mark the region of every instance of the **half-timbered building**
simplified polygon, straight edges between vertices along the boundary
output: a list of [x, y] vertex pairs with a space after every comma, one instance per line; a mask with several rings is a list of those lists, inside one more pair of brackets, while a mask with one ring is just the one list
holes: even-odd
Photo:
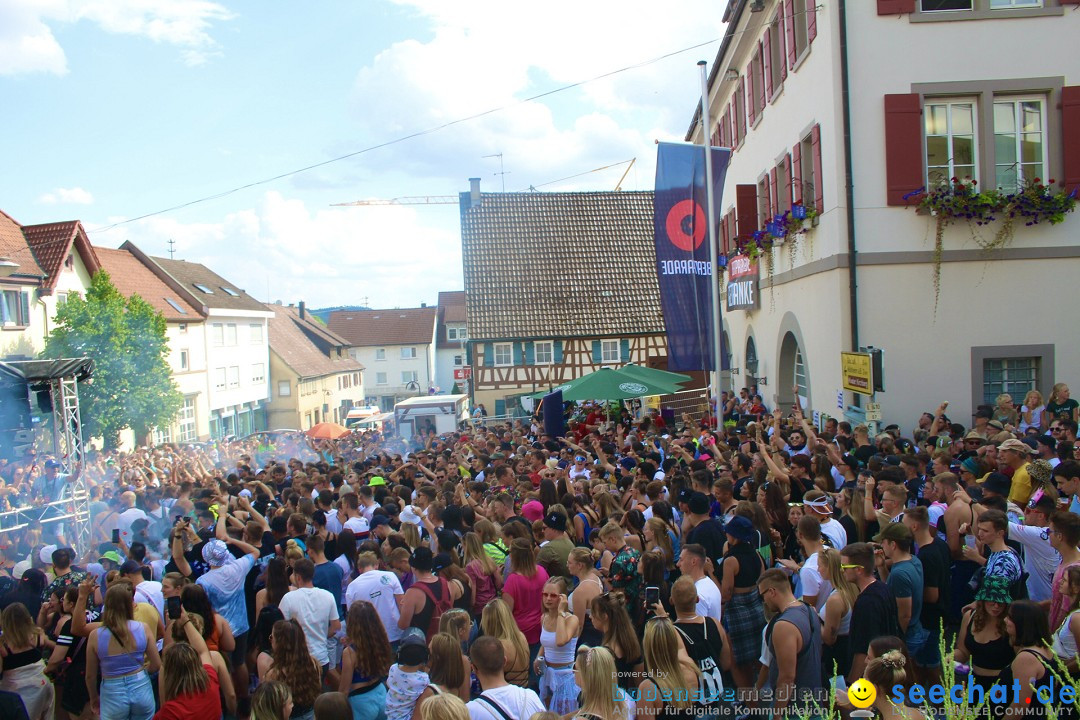
[[521, 396], [561, 384], [605, 366], [617, 367], [628, 362], [665, 368], [667, 355], [653, 241], [653, 192], [482, 193], [475, 178], [469, 192], [461, 193], [461, 216], [467, 324], [467, 361], [471, 367], [473, 403], [483, 403], [491, 415], [516, 412]]

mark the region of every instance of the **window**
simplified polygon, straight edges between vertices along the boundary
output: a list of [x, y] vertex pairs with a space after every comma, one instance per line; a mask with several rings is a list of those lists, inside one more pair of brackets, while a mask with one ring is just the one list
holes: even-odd
[[202, 292], [206, 294], [213, 294], [213, 292], [210, 288], [205, 285], [198, 283], [193, 283], [194, 287]]
[[228, 369], [228, 387], [231, 389], [240, 387], [240, 373], [239, 366], [230, 366]]
[[771, 212], [769, 178], [767, 173], [758, 181], [757, 193], [758, 215], [760, 217], [758, 228], [765, 228], [767, 222], [771, 222], [773, 216]]
[[253, 385], [265, 384], [265, 367], [264, 363], [254, 363], [251, 367], [251, 381]]
[[214, 379], [214, 389], [217, 391], [221, 391], [226, 389], [226, 370], [223, 366], [222, 368], [216, 368], [213, 375]]
[[457, 340], [463, 340], [467, 339], [467, 334], [466, 327], [459, 327], [457, 330]]
[[807, 390], [807, 382], [805, 366], [800, 347], [796, 347], [794, 363], [794, 373], [793, 384], [798, 387], [798, 395], [802, 398], [808, 397]]
[[402, 371], [401, 376], [401, 381], [402, 385], [407, 385], [411, 383], [418, 383], [418, 371], [412, 370], [414, 371]]
[[991, 9], [1003, 9], [1022, 8], [1043, 7], [1043, 0], [990, 0], [990, 5]]
[[196, 413], [195, 398], [186, 398], [178, 416], [179, 432], [179, 442], [191, 442], [197, 439], [196, 422]]
[[239, 297], [239, 293], [232, 289], [227, 287], [221, 286], [221, 290], [230, 296], [235, 297]]
[[460, 355], [454, 355], [454, 366], [459, 367], [464, 365], [464, 356]]
[[973, 100], [959, 101], [944, 100], [925, 104], [924, 112], [925, 117], [927, 185], [931, 186], [949, 182], [951, 178], [978, 178], [976, 154], [975, 114], [977, 106]]
[[1044, 169], [1046, 165], [1046, 137], [1044, 101], [1040, 99], [994, 99], [995, 165], [996, 185], [1008, 192], [1014, 191], [1035, 178], [1045, 178]]
[[278, 397], [287, 397], [291, 396], [291, 386], [289, 380], [279, 380], [278, 383]]
[[386, 360], [386, 348], [379, 348], [375, 350], [375, 360]]
[[507, 366], [512, 365], [512, 344], [508, 343], [497, 343], [494, 347], [494, 364], [497, 366]]
[[799, 195], [804, 205], [811, 208], [815, 203], [815, 197], [816, 179], [814, 175], [814, 151], [812, 139], [812, 134], [808, 134], [800, 142], [800, 176], [794, 179], [801, 185]]
[[922, 12], [935, 12], [960, 11], [971, 10], [973, 0], [922, 0], [921, 5]]
[[180, 323], [178, 326], [178, 332], [181, 334], [186, 334], [188, 330], [188, 324], [186, 323]]
[[[176, 311], [181, 314], [187, 315], [186, 311], [178, 303], [178, 302], [171, 298], [165, 296], [164, 300]], [[186, 330], [186, 324], [185, 327]]]
[[400, 350], [400, 355], [401, 359], [411, 359], [416, 358], [417, 354], [415, 347], [402, 347]]
[[251, 344], [262, 344], [264, 336], [263, 327], [262, 323], [251, 323], [249, 326], [249, 335]]
[[736, 137], [737, 141], [745, 140], [746, 132], [746, 122], [747, 118], [746, 111], [746, 104], [745, 89], [740, 81], [740, 86], [738, 90], [735, 94], [735, 107], [736, 119], [735, 123]]
[[160, 445], [172, 442], [171, 435], [171, 428], [160, 429], [155, 428], [153, 432], [153, 445]]
[[553, 341], [542, 341], [535, 343], [534, 348], [535, 357], [534, 364], [539, 365], [552, 364], [554, 355], [553, 352]]
[[761, 117], [764, 108], [765, 90], [762, 57], [760, 53], [756, 51], [749, 67], [749, 73], [750, 77], [749, 82], [753, 89], [750, 95], [749, 101], [751, 110], [751, 116], [756, 119]]
[[220, 347], [224, 345], [224, 325], [221, 323], [214, 323], [211, 327], [211, 342], [213, 346]]
[[29, 294], [19, 290], [4, 290], [2, 306], [0, 306], [2, 313], [2, 323], [4, 327], [24, 327], [29, 325]]
[[620, 344], [618, 340], [601, 340], [601, 357], [602, 363], [618, 363], [620, 360]]
[[63, 305], [67, 301], [68, 297], [68, 293], [64, 292], [58, 292], [57, 295], [57, 306]]
[[189, 370], [189, 351], [185, 349], [180, 351], [179, 356], [179, 365], [181, 370]]
[[769, 40], [769, 60], [771, 84], [774, 94], [778, 91], [784, 79], [786, 63], [785, 50], [785, 39], [781, 24], [782, 18], [779, 12], [768, 28]]
[[775, 173], [776, 183], [773, 189], [775, 196], [772, 204], [775, 209], [777, 214], [781, 214], [790, 209], [793, 203], [792, 193], [792, 189], [788, 181], [788, 158], [786, 158], [777, 164], [774, 171]]
[[466, 339], [465, 330], [464, 328], [454, 327], [447, 326], [447, 340], [461, 340]]
[[388, 385], [388, 380], [386, 372], [376, 372], [376, 385]]
[[230, 347], [237, 346], [237, 325], [234, 323], [230, 323], [225, 325], [225, 345]]
[[817, 0], [794, 0], [793, 5], [793, 16], [792, 20], [794, 27], [795, 57], [798, 58], [802, 56], [809, 46], [808, 12], [808, 4], [810, 8], [815, 7]]
[[993, 406], [998, 395], [1008, 393], [1013, 397], [1015, 402], [1022, 399], [1029, 390], [1037, 389], [1038, 371], [1038, 359], [1033, 357], [994, 359], [983, 359], [983, 402]]

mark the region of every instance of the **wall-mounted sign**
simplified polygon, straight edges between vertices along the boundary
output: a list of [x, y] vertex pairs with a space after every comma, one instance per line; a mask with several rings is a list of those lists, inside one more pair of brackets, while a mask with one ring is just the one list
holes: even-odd
[[867, 353], [841, 352], [842, 372], [842, 380], [844, 389], [857, 393], [868, 395], [873, 394], [874, 389], [871, 354]]
[[759, 275], [757, 263], [752, 261], [745, 255], [737, 255], [729, 258], [728, 271], [728, 278], [726, 290], [726, 310], [747, 309], [756, 309], [760, 307], [760, 302], [758, 288]]
[[464, 367], [460, 368], [455, 368], [453, 372], [453, 376], [455, 380], [463, 380], [471, 378], [471, 367]]

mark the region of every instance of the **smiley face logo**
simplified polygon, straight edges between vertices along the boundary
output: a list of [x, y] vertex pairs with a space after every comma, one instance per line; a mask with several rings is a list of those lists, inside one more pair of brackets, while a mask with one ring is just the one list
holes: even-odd
[[849, 687], [848, 692], [848, 696], [851, 703], [855, 708], [862, 709], [870, 707], [874, 702], [876, 698], [876, 689], [874, 685], [864, 678], [860, 678]]

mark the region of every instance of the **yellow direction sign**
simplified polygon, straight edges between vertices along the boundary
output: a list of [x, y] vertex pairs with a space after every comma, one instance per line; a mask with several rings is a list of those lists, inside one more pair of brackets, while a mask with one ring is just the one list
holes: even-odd
[[866, 395], [873, 395], [872, 361], [870, 353], [841, 352], [842, 370], [842, 380], [843, 388], [850, 391]]

